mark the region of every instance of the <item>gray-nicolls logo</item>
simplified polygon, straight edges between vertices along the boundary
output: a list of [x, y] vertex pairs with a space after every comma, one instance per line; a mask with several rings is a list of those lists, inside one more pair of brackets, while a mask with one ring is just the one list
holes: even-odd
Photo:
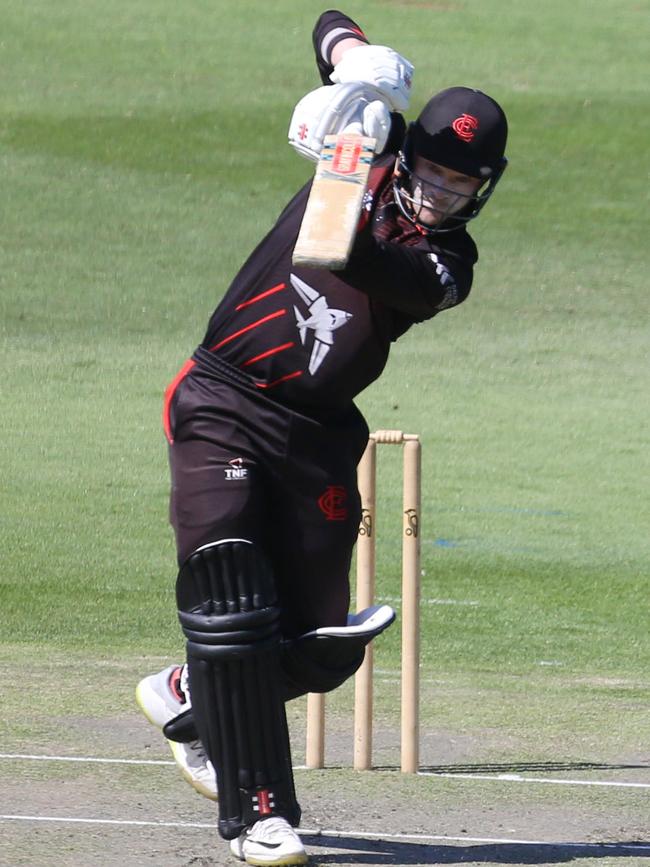
[[240, 480], [246, 478], [249, 470], [243, 467], [243, 458], [236, 458], [228, 462], [229, 466], [224, 469], [226, 480]]

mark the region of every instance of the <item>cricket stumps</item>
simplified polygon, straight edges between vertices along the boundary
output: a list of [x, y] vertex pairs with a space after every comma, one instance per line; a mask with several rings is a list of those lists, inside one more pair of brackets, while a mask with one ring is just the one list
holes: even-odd
[[[402, 562], [401, 728], [401, 770], [405, 773], [416, 773], [419, 765], [419, 645], [420, 573], [421, 447], [418, 435], [392, 430], [380, 430], [371, 434], [358, 469], [358, 483], [362, 504], [362, 515], [357, 544], [357, 610], [361, 611], [375, 603], [376, 473], [378, 445], [401, 445], [403, 449]], [[364, 662], [355, 677], [354, 722], [354, 769], [369, 770], [372, 765], [373, 665], [373, 651], [371, 643], [366, 649]], [[308, 768], [323, 768], [325, 763], [325, 695], [309, 693], [307, 707], [306, 764]]]

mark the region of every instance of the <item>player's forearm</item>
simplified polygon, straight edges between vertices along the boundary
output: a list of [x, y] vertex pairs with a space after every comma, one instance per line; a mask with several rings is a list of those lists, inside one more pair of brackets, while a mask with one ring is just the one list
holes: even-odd
[[390, 308], [405, 313], [417, 321], [423, 321], [443, 310], [461, 303], [468, 296], [472, 281], [472, 268], [451, 260], [434, 262], [430, 256], [422, 251], [383, 242], [366, 235], [361, 245], [356, 245], [347, 267], [342, 273], [347, 281], [366, 292], [369, 296]]
[[318, 67], [323, 84], [331, 84], [329, 77], [335, 66], [347, 49], [370, 43], [359, 26], [350, 18], [343, 13], [336, 10], [330, 10], [320, 16], [313, 30], [312, 39]]

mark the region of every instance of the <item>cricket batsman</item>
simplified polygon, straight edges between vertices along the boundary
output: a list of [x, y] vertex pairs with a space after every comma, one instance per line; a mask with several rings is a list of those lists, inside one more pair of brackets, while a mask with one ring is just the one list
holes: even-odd
[[186, 662], [141, 680], [136, 699], [149, 720], [161, 728], [185, 777], [201, 794], [218, 801], [220, 833], [236, 858], [252, 865], [300, 865], [308, 858], [298, 833], [300, 809], [295, 793], [285, 702], [307, 692], [328, 692], [343, 683], [361, 665], [366, 644], [392, 622], [395, 613], [385, 605], [350, 615], [349, 568], [361, 515], [355, 472], [367, 441], [369, 428], [353, 400], [384, 371], [391, 344], [412, 328], [465, 301], [470, 291], [478, 251], [466, 229], [491, 196], [505, 168], [506, 118], [498, 103], [476, 88], [453, 86], [431, 97], [412, 124], [404, 122], [413, 79], [413, 65], [391, 48], [371, 43], [361, 28], [344, 13], [330, 9], [318, 18], [312, 36], [322, 86], [300, 99], [290, 121], [289, 142], [300, 155], [317, 161], [325, 135], [353, 130], [376, 139], [376, 152], [350, 257], [342, 271], [294, 266], [292, 255], [310, 191], [310, 183], [297, 192], [239, 271], [210, 319], [204, 338], [165, 392], [164, 428], [169, 444], [171, 480], [170, 517], [176, 540], [179, 570], [176, 585], [178, 617], [186, 640]]

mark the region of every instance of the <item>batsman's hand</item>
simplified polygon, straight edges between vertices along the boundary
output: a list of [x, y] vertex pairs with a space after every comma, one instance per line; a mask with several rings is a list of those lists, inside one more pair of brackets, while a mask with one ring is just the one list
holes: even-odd
[[363, 82], [374, 87], [380, 92], [392, 111], [403, 112], [408, 108], [414, 72], [414, 67], [407, 59], [389, 47], [370, 44], [347, 49], [329, 77], [334, 83]]
[[372, 137], [376, 140], [375, 151], [380, 154], [386, 143], [391, 127], [390, 112], [380, 91], [364, 83], [352, 82], [343, 84], [323, 86], [305, 95], [296, 105], [290, 123], [288, 135], [289, 144], [302, 156], [313, 161], [318, 161], [325, 136], [345, 132], [350, 132]]

